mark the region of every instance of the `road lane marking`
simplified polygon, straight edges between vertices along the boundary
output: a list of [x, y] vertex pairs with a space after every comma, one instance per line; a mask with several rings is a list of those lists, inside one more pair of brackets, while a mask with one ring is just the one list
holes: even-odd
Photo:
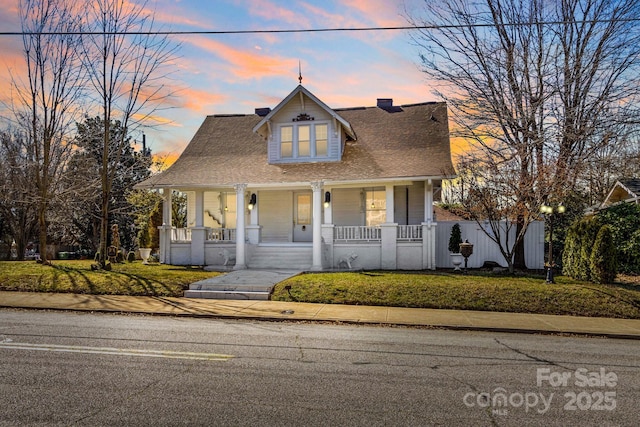
[[23, 343], [0, 341], [0, 349], [5, 348], [9, 349], [76, 353], [109, 355], [128, 356], [151, 357], [161, 358], [178, 359], [216, 361], [227, 361], [235, 356], [232, 355], [208, 353], [183, 352], [158, 350], [136, 349], [129, 349], [102, 347], [72, 346], [64, 345]]

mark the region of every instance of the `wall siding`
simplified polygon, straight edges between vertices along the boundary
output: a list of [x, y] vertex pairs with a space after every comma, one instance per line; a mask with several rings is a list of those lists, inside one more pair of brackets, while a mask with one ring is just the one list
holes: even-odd
[[362, 211], [362, 198], [361, 189], [357, 188], [352, 188], [350, 189], [334, 189], [332, 192], [332, 206], [333, 224], [341, 226], [359, 226], [364, 225], [364, 215]]
[[293, 214], [293, 199], [291, 191], [264, 191], [258, 193], [259, 207], [259, 222], [262, 227], [262, 241], [267, 242], [288, 242], [292, 241]]
[[[394, 222], [400, 225], [418, 225], [422, 223], [424, 219], [424, 182], [418, 181], [409, 186], [396, 186], [394, 189]], [[407, 190], [408, 192], [408, 206], [407, 203]]]

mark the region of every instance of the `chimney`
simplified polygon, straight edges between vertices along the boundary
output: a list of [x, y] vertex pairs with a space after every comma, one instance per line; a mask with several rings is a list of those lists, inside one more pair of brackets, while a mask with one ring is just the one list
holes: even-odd
[[271, 112], [271, 108], [267, 107], [262, 107], [264, 108], [255, 108], [255, 114], [261, 117], [263, 117], [267, 115]]
[[391, 98], [377, 98], [377, 107], [382, 108], [389, 108], [393, 107], [393, 99]]

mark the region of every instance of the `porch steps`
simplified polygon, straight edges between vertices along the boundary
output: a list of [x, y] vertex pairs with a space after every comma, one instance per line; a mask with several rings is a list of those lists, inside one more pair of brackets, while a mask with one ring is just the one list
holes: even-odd
[[275, 284], [288, 278], [300, 273], [299, 271], [273, 271], [251, 270], [239, 270], [190, 284], [189, 289], [185, 290], [184, 297], [189, 298], [224, 299], [247, 300], [269, 300], [272, 289]]
[[262, 244], [255, 248], [255, 250], [248, 263], [249, 269], [272, 269], [303, 270], [310, 270], [312, 263], [312, 247], [310, 244], [290, 245], [280, 245], [274, 244], [270, 245]]
[[270, 293], [272, 288], [270, 285], [263, 290], [249, 290], [254, 287], [239, 285], [234, 287], [222, 286], [211, 289], [192, 289], [186, 290], [184, 296], [188, 298], [225, 299], [242, 300], [269, 300]]

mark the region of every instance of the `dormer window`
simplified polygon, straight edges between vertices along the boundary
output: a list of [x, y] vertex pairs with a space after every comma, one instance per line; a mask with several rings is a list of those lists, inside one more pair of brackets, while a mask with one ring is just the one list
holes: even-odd
[[264, 109], [256, 109], [256, 115], [261, 118], [252, 130], [265, 139], [268, 145], [268, 164], [288, 164], [301, 163], [332, 162], [341, 161], [346, 140], [357, 140], [356, 135], [349, 122], [342, 117], [305, 88], [300, 85], [272, 110]]
[[280, 159], [299, 159], [326, 158], [328, 154], [328, 123], [319, 122], [305, 123], [294, 122], [294, 124], [280, 125]]

